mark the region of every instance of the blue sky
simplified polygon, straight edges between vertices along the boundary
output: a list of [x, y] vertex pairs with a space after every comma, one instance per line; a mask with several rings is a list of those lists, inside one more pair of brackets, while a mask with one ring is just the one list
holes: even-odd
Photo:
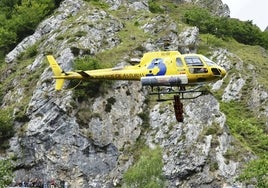
[[233, 18], [237, 18], [243, 21], [250, 20], [252, 20], [254, 24], [255, 24], [263, 31], [268, 25], [268, 15], [267, 11], [268, 5], [268, 1], [266, 0], [222, 0], [222, 2], [228, 5], [231, 13], [230, 14], [231, 17]]

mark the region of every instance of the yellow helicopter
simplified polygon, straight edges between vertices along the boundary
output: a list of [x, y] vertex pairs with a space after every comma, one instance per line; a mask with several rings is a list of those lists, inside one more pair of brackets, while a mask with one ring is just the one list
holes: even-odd
[[[183, 114], [181, 99], [189, 99], [183, 95], [186, 93], [193, 93], [197, 92], [201, 93], [193, 98], [195, 98], [203, 94], [203, 91], [199, 89], [203, 84], [221, 79], [226, 75], [226, 70], [201, 54], [182, 54], [177, 51], [159, 51], [157, 52], [146, 52], [140, 60], [139, 64], [130, 66], [93, 70], [86, 70], [70, 71], [66, 72], [62, 70], [52, 55], [48, 55], [47, 58], [54, 74], [53, 78], [56, 79], [56, 84], [55, 89], [60, 90], [63, 88], [64, 80], [80, 79], [81, 80], [102, 79], [113, 80], [136, 80], [141, 82], [142, 86], [151, 86], [152, 90], [151, 94], [155, 94], [158, 95], [158, 100], [161, 101], [161, 94], [174, 94], [174, 106], [176, 118], [179, 122], [183, 122], [182, 112]], [[198, 86], [190, 90], [186, 90], [186, 86]], [[161, 90], [162, 85], [169, 88], [166, 90]], [[153, 87], [157, 87], [157, 91], [154, 91]], [[172, 89], [177, 87], [177, 90]]]

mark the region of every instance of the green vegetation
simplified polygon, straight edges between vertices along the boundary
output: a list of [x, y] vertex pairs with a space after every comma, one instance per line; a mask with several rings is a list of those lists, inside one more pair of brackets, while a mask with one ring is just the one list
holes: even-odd
[[112, 107], [112, 106], [116, 101], [117, 100], [113, 97], [111, 97], [107, 99], [107, 104], [105, 106], [105, 112], [109, 113], [111, 111]]
[[[255, 85], [251, 83], [254, 79], [251, 78], [252, 74], [249, 74], [247, 67], [252, 65], [255, 67], [252, 71], [256, 73], [254, 75], [258, 82], [260, 84], [266, 89], [268, 89], [268, 79], [263, 75], [266, 75], [268, 70], [267, 63], [268, 59], [268, 55], [265, 55], [268, 51], [259, 46], [254, 46], [242, 44], [231, 38], [225, 39], [224, 40], [215, 36], [211, 34], [200, 34], [200, 42], [198, 50], [198, 53], [201, 53], [207, 56], [211, 56], [211, 48], [219, 48], [229, 49], [227, 50], [237, 56], [228, 57], [233, 64], [234, 67], [238, 62], [243, 61], [243, 69], [239, 70], [240, 75], [242, 73], [246, 79], [247, 77], [247, 83], [249, 84], [245, 87], [248, 91], [252, 90]], [[235, 69], [229, 70], [229, 75], [239, 73]], [[228, 78], [226, 78], [224, 82], [228, 83]]]
[[[211, 47], [223, 47], [240, 57], [244, 63], [244, 67], [251, 64], [256, 67], [256, 78], [262, 86], [268, 88], [267, 73], [267, 59], [259, 46], [248, 46], [252, 45], [260, 45], [268, 49], [268, 32], [262, 32], [250, 21], [244, 22], [234, 19], [212, 16], [208, 11], [189, 4], [179, 5], [166, 1], [149, 0], [149, 9], [153, 14], [141, 12], [130, 12], [131, 19], [127, 19], [126, 10], [121, 7], [118, 11], [105, 10], [123, 20], [124, 28], [117, 33], [122, 43], [110, 50], [105, 50], [99, 53], [94, 57], [87, 55], [81, 58], [77, 58], [74, 63], [74, 69], [89, 70], [110, 67], [121, 61], [123, 56], [131, 55], [137, 50], [144, 52], [142, 45], [149, 37], [153, 42], [155, 37], [161, 37], [165, 35], [165, 30], [155, 36], [145, 32], [139, 27], [149, 22], [159, 13], [164, 13], [164, 8], [171, 18], [178, 22], [178, 31], [187, 24], [198, 26], [202, 34], [200, 35], [201, 41], [198, 52], [207, 55], [211, 55]], [[244, 181], [250, 183], [254, 177], [258, 187], [267, 187], [268, 158], [267, 153], [268, 147], [267, 133], [264, 128], [264, 120], [256, 117], [247, 107], [245, 98], [240, 102], [221, 103], [221, 107], [227, 118], [227, 123], [232, 133], [237, 139], [239, 145], [256, 154], [259, 158], [249, 163], [239, 178]], [[0, 59], [25, 37], [33, 33], [38, 23], [58, 6], [61, 0], [1, 0], [0, 5]], [[38, 51], [39, 43], [27, 49], [19, 58], [18, 61], [8, 67], [1, 65], [1, 75], [7, 76], [1, 84], [0, 97], [9, 90], [15, 89], [12, 83], [16, 78], [22, 81], [15, 87], [26, 88], [23, 99], [17, 107], [19, 111], [13, 115], [16, 121], [24, 122], [28, 121], [25, 111], [29, 102], [33, 89], [43, 69], [33, 72], [23, 69], [31, 63]], [[137, 150], [131, 153], [136, 156], [134, 166], [127, 171], [123, 179], [128, 187], [164, 187], [164, 179], [162, 172], [161, 148], [153, 150], [143, 147], [144, 141]], [[99, 80], [83, 82], [78, 86], [76, 81], [70, 81], [70, 87], [77, 87], [74, 91], [74, 97], [83, 102], [103, 93], [109, 88], [110, 82]], [[7, 139], [13, 135], [13, 118], [10, 110], [2, 109], [0, 113], [0, 140], [2, 149], [7, 148]], [[10, 161], [0, 161], [0, 187], [9, 184], [12, 167]], [[100, 117], [100, 114], [92, 112], [86, 108], [81, 108], [77, 116], [81, 124], [86, 127], [91, 117]], [[65, 36], [58, 36], [58, 40], [70, 38], [68, 42], [75, 41], [75, 37], [81, 37], [86, 35], [86, 31], [79, 31], [75, 33], [68, 32]], [[142, 133], [149, 129], [149, 112], [144, 112], [137, 115], [143, 120]], [[216, 124], [204, 130], [203, 135], [220, 134], [223, 130]], [[95, 0], [85, 0], [91, 5], [101, 8], [106, 9], [107, 5], [101, 1]], [[109, 113], [116, 100], [112, 97], [107, 100], [105, 111]], [[231, 150], [225, 153], [227, 158], [231, 158], [243, 156], [238, 152]], [[75, 56], [79, 56], [79, 48], [71, 47]], [[217, 163], [211, 162], [212, 169], [218, 170]], [[252, 84], [247, 80], [247, 90], [253, 89]], [[246, 70], [240, 70], [240, 73], [247, 73]], [[89, 139], [93, 134], [87, 132]], [[13, 108], [15, 104], [6, 104]], [[238, 59], [232, 59], [235, 64]], [[73, 21], [76, 17], [68, 18]], [[237, 42], [241, 42], [249, 45], [244, 45]], [[186, 24], [180, 23], [182, 19]], [[11, 72], [7, 75], [7, 69]]]
[[1, 109], [0, 112], [0, 145], [0, 149], [6, 149], [4, 148], [8, 147], [7, 139], [13, 136], [14, 133], [13, 124], [12, 114], [10, 110], [8, 109]]
[[47, 15], [51, 14], [54, 9], [58, 6], [61, 0], [30, 0], [32, 1], [24, 0], [1, 0], [0, 3], [0, 59], [3, 59], [4, 55], [12, 49], [19, 42], [27, 36], [33, 33], [36, 27]]
[[209, 13], [209, 11], [203, 8], [193, 7], [193, 8], [185, 12], [184, 17], [184, 22], [191, 25], [198, 27], [201, 33], [209, 33], [214, 35], [217, 37], [224, 39], [229, 38], [233, 38], [239, 42], [250, 45], [260, 45], [267, 49], [268, 49], [268, 32], [263, 32], [255, 25], [253, 25], [252, 21], [241, 21], [237, 19], [222, 17], [214, 16]]
[[234, 102], [221, 103], [221, 110], [226, 114], [227, 118], [227, 123], [229, 127], [232, 134], [238, 139], [242, 146], [246, 148], [256, 154], [259, 158], [250, 162], [240, 176], [239, 180], [244, 180], [245, 182], [252, 183], [251, 181], [254, 177], [257, 179], [256, 183], [258, 187], [267, 187], [268, 183], [267, 175], [268, 169], [268, 138], [267, 133], [264, 132], [265, 120], [257, 118], [253, 116], [251, 111], [247, 107], [246, 105], [241, 102], [237, 102], [233, 101]]
[[101, 62], [105, 63], [105, 67], [110, 67], [114, 66], [120, 62], [122, 61], [122, 54], [132, 55], [133, 51], [137, 50], [137, 49], [142, 51], [145, 49], [140, 45], [149, 37], [149, 33], [144, 33], [137, 25], [137, 24], [141, 24], [136, 21], [135, 22], [133, 18], [133, 22], [129, 21], [124, 23], [124, 28], [118, 32], [118, 38], [119, 36], [121, 42], [117, 47], [110, 49], [104, 51], [97, 54], [96, 56], [100, 62]]
[[153, 13], [163, 13], [164, 12], [163, 8], [161, 8], [159, 1], [155, 0], [149, 0], [148, 2], [149, 6], [149, 10]]
[[74, 69], [79, 70], [91, 70], [103, 68], [101, 65], [101, 63], [97, 58], [87, 55], [88, 56], [84, 56], [80, 58], [76, 58], [74, 62]]
[[165, 182], [162, 173], [163, 162], [162, 161], [162, 152], [160, 147], [157, 148], [153, 150], [152, 150], [148, 148], [143, 149], [141, 154], [137, 162], [131, 167], [128, 170], [124, 175], [123, 178], [124, 183], [126, 183], [127, 187], [133, 187], [154, 188], [160, 188], [164, 187]]
[[222, 111], [226, 114], [227, 118], [227, 123], [230, 129], [233, 134], [237, 138], [246, 146], [247, 146], [252, 149], [252, 151], [256, 153], [256, 154], [265, 153], [268, 149], [268, 137], [264, 131], [264, 129], [265, 123], [263, 119], [259, 119], [253, 116], [251, 111], [250, 111], [246, 105], [241, 102], [237, 102], [233, 101], [231, 102], [225, 103], [221, 103], [221, 107]]
[[[262, 188], [267, 188], [268, 186], [268, 173], [267, 175], [268, 169], [268, 156], [267, 154], [263, 156], [262, 156], [258, 159], [250, 162], [246, 165], [246, 169], [244, 170], [243, 174], [241, 174], [239, 179], [242, 180], [243, 180], [249, 183], [253, 183], [253, 185], [256, 181], [257, 187]], [[254, 182], [254, 178], [256, 178], [255, 180]]]
[[[227, 124], [230, 129], [232, 134], [237, 139], [231, 144], [237, 146], [234, 148], [241, 148], [237, 150], [230, 150], [225, 154], [227, 159], [235, 160], [238, 161], [243, 160], [243, 154], [249, 151], [257, 155], [258, 159], [252, 161], [246, 166], [239, 179], [245, 182], [255, 184], [259, 187], [267, 187], [267, 174], [268, 169], [267, 162], [268, 155], [267, 154], [268, 147], [267, 146], [268, 142], [267, 131], [265, 128], [265, 119], [256, 114], [260, 109], [249, 109], [247, 104], [250, 99], [248, 94], [255, 87], [255, 83], [246, 68], [250, 65], [254, 65], [255, 78], [266, 90], [268, 85], [267, 78], [262, 75], [267, 75], [267, 58], [264, 54], [264, 50], [260, 47], [241, 44], [231, 38], [227, 38], [223, 39], [211, 34], [201, 34], [200, 36], [201, 40], [198, 52], [208, 56], [212, 55], [211, 52], [211, 47], [214, 48], [220, 47], [228, 50], [228, 51], [237, 55], [237, 57], [229, 57], [233, 64], [234, 67], [237, 62], [243, 61], [243, 69], [239, 70], [234, 69], [229, 71], [229, 75], [235, 76], [238, 72], [243, 75], [243, 78], [247, 80], [243, 88], [241, 101], [234, 101], [226, 103], [222, 102], [221, 105], [221, 110], [226, 114], [227, 120]], [[223, 93], [223, 89], [214, 94], [220, 100]], [[228, 76], [224, 81], [222, 89], [229, 82], [230, 78]], [[264, 164], [263, 166], [259, 165], [262, 163]], [[210, 132], [214, 130], [207, 130]], [[256, 181], [250, 182], [255, 179]]]
[[149, 128], [150, 126], [150, 120], [149, 113], [147, 110], [144, 112], [142, 112], [137, 115], [142, 119], [143, 123], [142, 122], [142, 127], [144, 130]]
[[[102, 80], [87, 80], [80, 83], [80, 81], [72, 80], [69, 85], [70, 88], [76, 88], [74, 91], [74, 97], [78, 99], [78, 101], [88, 100], [89, 99], [102, 93], [109, 88], [111, 82], [110, 81]], [[92, 70], [96, 69], [105, 68], [103, 63], [102, 63], [96, 58], [88, 55], [80, 58], [76, 58], [74, 62], [74, 69], [79, 70]]]
[[207, 136], [208, 135], [221, 135], [223, 132], [222, 128], [220, 127], [221, 126], [215, 123], [211, 124], [213, 125], [204, 128], [203, 130], [203, 134]]
[[85, 1], [93, 4], [93, 5], [98, 7], [104, 9], [108, 8], [108, 5], [105, 3], [99, 0], [83, 0]]
[[12, 164], [10, 160], [0, 160], [0, 188], [3, 188], [9, 186], [12, 181], [12, 172], [13, 168]]

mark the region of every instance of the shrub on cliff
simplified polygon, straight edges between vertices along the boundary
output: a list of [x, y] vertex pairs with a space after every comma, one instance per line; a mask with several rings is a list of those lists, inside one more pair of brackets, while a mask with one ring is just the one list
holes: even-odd
[[0, 142], [1, 140], [0, 148], [5, 148], [6, 146], [6, 140], [11, 137], [13, 136], [14, 131], [13, 127], [13, 123], [10, 110], [6, 110], [4, 109], [0, 110]]

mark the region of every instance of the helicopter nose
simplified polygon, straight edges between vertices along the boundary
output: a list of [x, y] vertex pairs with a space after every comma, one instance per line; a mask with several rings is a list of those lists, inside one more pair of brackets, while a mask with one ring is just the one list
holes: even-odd
[[224, 78], [226, 74], [226, 70], [223, 68], [221, 68], [221, 74], [222, 78]]

